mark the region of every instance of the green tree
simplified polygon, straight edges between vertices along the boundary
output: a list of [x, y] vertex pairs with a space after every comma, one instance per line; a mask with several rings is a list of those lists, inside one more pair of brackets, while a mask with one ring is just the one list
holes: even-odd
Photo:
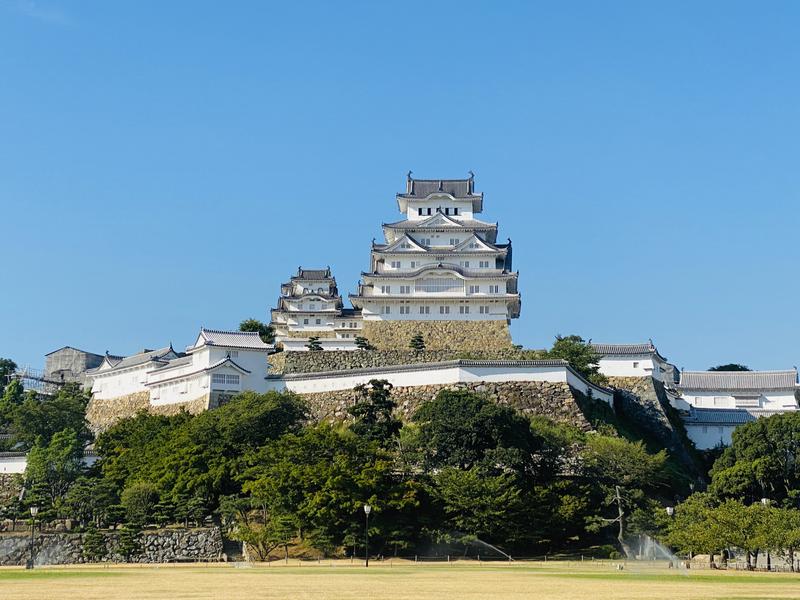
[[348, 412], [353, 418], [350, 428], [355, 434], [367, 440], [373, 441], [384, 447], [391, 445], [395, 440], [402, 426], [402, 422], [393, 415], [396, 405], [391, 396], [392, 385], [386, 380], [373, 379], [367, 384], [358, 385], [355, 389], [356, 397], [355, 403], [348, 408]]
[[751, 369], [743, 364], [733, 363], [727, 363], [729, 364], [718, 365], [710, 368], [707, 370], [714, 372], [718, 372], [722, 371], [727, 372], [736, 372], [751, 371]]
[[118, 539], [117, 552], [124, 558], [126, 562], [130, 562], [131, 558], [141, 553], [142, 548], [141, 537], [141, 529], [137, 526], [133, 524], [126, 524], [119, 530]]
[[10, 377], [17, 369], [17, 365], [13, 360], [6, 358], [0, 358], [0, 398], [2, 398], [4, 394], [4, 389]]
[[38, 485], [48, 505], [58, 509], [73, 482], [81, 475], [84, 469], [82, 458], [82, 448], [74, 431], [69, 429], [65, 429], [54, 434], [47, 444], [41, 436], [29, 451], [25, 474], [26, 486], [30, 488]]
[[4, 386], [4, 391], [0, 398], [0, 428], [6, 429], [12, 425], [16, 411], [23, 402], [25, 397], [25, 392], [20, 380], [13, 380]]
[[98, 562], [108, 554], [106, 536], [100, 532], [93, 525], [88, 528], [83, 537], [82, 552], [85, 558], [92, 562]]
[[656, 518], [660, 521], [663, 530], [662, 539], [665, 543], [682, 553], [691, 555], [696, 554], [709, 554], [712, 562], [714, 554], [722, 549], [716, 532], [711, 526], [710, 515], [716, 504], [714, 497], [707, 493], [694, 493], [683, 502], [674, 507], [674, 514], [671, 518], [662, 507], [657, 510]]
[[800, 412], [789, 412], [755, 420], [738, 427], [733, 433], [731, 446], [724, 451], [711, 470], [712, 483], [709, 489], [721, 498], [739, 499], [746, 504], [757, 502], [764, 496], [781, 503], [786, 502], [797, 505], [800, 486]]
[[89, 399], [89, 394], [85, 392], [76, 384], [71, 383], [64, 386], [52, 397], [27, 396], [21, 404], [14, 411], [12, 417], [12, 431], [16, 440], [30, 449], [40, 436], [46, 445], [58, 431], [69, 429], [75, 433], [82, 446], [92, 438], [85, 417], [85, 412]]
[[242, 321], [239, 326], [239, 330], [243, 332], [257, 332], [264, 343], [271, 344], [274, 342], [274, 328], [270, 325], [253, 318], [249, 318]]
[[368, 339], [362, 336], [356, 336], [354, 340], [356, 347], [362, 350], [373, 350], [376, 348], [370, 344]]
[[607, 382], [606, 377], [599, 372], [599, 361], [601, 357], [588, 342], [578, 335], [571, 335], [565, 336], [557, 335], [553, 346], [546, 354], [546, 358], [555, 358], [565, 360], [579, 373], [592, 382], [598, 384], [603, 384]]
[[121, 495], [121, 503], [126, 512], [126, 516], [128, 521], [139, 526], [147, 525], [159, 500], [158, 492], [155, 486], [146, 482], [136, 482], [124, 489]]
[[64, 509], [67, 514], [76, 519], [83, 525], [92, 523], [96, 526], [108, 523], [109, 508], [117, 502], [117, 491], [113, 484], [108, 480], [98, 477], [81, 476], [71, 485], [64, 499]]
[[520, 491], [513, 477], [506, 474], [487, 476], [476, 468], [465, 470], [447, 467], [434, 475], [432, 493], [443, 507], [446, 528], [464, 533], [459, 541], [469, 542], [472, 538], [499, 544], [512, 543], [524, 532], [520, 530], [519, 516], [524, 508]]
[[418, 460], [426, 472], [449, 466], [467, 470], [480, 465], [487, 473], [496, 474], [510, 470], [526, 475], [533, 475], [536, 470], [533, 456], [541, 447], [541, 440], [534, 435], [527, 419], [511, 407], [500, 405], [474, 393], [463, 391], [443, 390], [437, 394], [436, 398], [421, 405], [412, 417], [412, 421], [418, 425], [415, 439], [408, 442], [414, 444]]
[[416, 352], [421, 352], [425, 350], [426, 346], [423, 335], [420, 333], [415, 333], [410, 340], [409, 347]]
[[306, 348], [310, 351], [315, 352], [322, 351], [323, 349], [318, 336], [311, 336], [309, 340], [308, 344], [306, 344]]

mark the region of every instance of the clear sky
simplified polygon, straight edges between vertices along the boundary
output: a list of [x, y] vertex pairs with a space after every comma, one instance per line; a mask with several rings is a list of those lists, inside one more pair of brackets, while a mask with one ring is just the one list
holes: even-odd
[[353, 292], [381, 223], [400, 219], [393, 195], [404, 188], [407, 169], [420, 178], [457, 178], [476, 172], [476, 188], [485, 193], [485, 220], [500, 221], [499, 239], [512, 238], [523, 302], [521, 318], [511, 324], [515, 341], [529, 347], [549, 346], [555, 334], [576, 333], [599, 342], [653, 341], [679, 367], [703, 369], [730, 360], [768, 370], [799, 364], [798, 201], [800, 197], [800, 4], [793, 2], [223, 2], [0, 0], [0, 356], [43, 367], [45, 353], [64, 345], [123, 354], [170, 343], [188, 345], [200, 327], [233, 328], [246, 316], [268, 320], [282, 283], [299, 266], [331, 265], [342, 293]]

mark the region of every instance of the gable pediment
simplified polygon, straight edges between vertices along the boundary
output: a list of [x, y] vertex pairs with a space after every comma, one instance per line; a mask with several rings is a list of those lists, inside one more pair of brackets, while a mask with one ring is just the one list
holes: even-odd
[[499, 249], [493, 245], [486, 242], [474, 234], [465, 240], [460, 244], [453, 248], [453, 251], [460, 252], [497, 252]]
[[464, 226], [456, 220], [448, 216], [441, 213], [437, 213], [431, 217], [420, 222], [417, 226], [424, 228], [451, 227], [456, 227], [461, 228]]
[[426, 248], [406, 234], [401, 237], [382, 251], [386, 252], [418, 252], [427, 250]]

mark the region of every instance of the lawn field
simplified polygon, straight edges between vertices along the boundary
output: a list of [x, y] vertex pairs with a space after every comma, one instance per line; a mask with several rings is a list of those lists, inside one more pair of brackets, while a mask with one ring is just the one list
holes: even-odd
[[300, 599], [327, 600], [498, 599], [645, 599], [649, 600], [702, 599], [763, 599], [800, 597], [800, 575], [791, 574], [672, 570], [661, 564], [628, 564], [624, 571], [617, 571], [611, 563], [457, 563], [451, 564], [375, 563], [367, 569], [347, 562], [296, 565], [279, 564], [238, 567], [231, 565], [197, 566], [95, 566], [38, 568], [32, 572], [19, 569], [0, 569], [0, 597], [4, 600], [31, 599], [104, 599]]

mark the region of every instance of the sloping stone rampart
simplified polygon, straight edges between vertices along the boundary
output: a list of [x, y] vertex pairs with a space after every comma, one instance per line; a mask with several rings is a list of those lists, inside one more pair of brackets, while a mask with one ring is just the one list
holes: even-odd
[[379, 350], [392, 350], [408, 348], [411, 338], [417, 333], [422, 334], [427, 350], [449, 350], [455, 347], [462, 351], [478, 351], [512, 349], [513, 345], [508, 323], [504, 321], [409, 320], [411, 321], [364, 321], [361, 335], [368, 339], [370, 343]]
[[[131, 557], [129, 562], [140, 563], [158, 563], [182, 561], [215, 562], [224, 560], [222, 535], [218, 527], [210, 528], [145, 530], [138, 537], [141, 548], [140, 554]], [[83, 556], [83, 542], [85, 534], [79, 533], [41, 533], [35, 536], [35, 547], [36, 565], [76, 564], [90, 562]], [[24, 565], [30, 556], [30, 536], [26, 533], [0, 536], [0, 566]], [[108, 554], [101, 562], [127, 562], [118, 552], [118, 533], [114, 531], [104, 531]]]
[[190, 401], [172, 404], [158, 405], [150, 405], [149, 391], [132, 394], [109, 399], [102, 399], [92, 398], [88, 404], [86, 414], [90, 429], [96, 434], [106, 430], [121, 419], [133, 416], [141, 410], [146, 410], [154, 414], [169, 415], [178, 414], [181, 410], [185, 410], [192, 414], [196, 414], [207, 409], [209, 405], [209, 395], [205, 395]]
[[[392, 399], [397, 403], [399, 416], [407, 420], [423, 402], [433, 399], [442, 390], [464, 390], [479, 393], [498, 403], [511, 406], [526, 414], [544, 416], [556, 421], [574, 425], [584, 430], [590, 430], [591, 426], [579, 408], [576, 398], [579, 393], [571, 388], [567, 383], [557, 382], [472, 382], [466, 383], [401, 387], [395, 387], [392, 391]], [[347, 408], [355, 402], [355, 393], [351, 390], [305, 394], [300, 395], [308, 402], [313, 420], [335, 421], [348, 419]]]

